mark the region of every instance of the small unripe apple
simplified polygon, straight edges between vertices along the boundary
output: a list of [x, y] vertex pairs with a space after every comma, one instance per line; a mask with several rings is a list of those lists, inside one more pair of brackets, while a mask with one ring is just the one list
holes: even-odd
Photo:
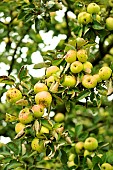
[[86, 44], [86, 42], [83, 38], [79, 37], [78, 36], [76, 40], [77, 44], [77, 48], [79, 48]]
[[85, 61], [87, 62], [83, 63], [83, 71], [87, 73], [91, 73], [91, 68], [92, 70], [93, 66], [89, 61]]
[[113, 166], [112, 168], [111, 164], [107, 163], [103, 163], [101, 166], [101, 170], [113, 170]]
[[65, 75], [64, 80], [62, 84], [64, 87], [74, 87], [76, 84], [76, 78], [73, 76], [69, 75]]
[[69, 50], [64, 57], [67, 63], [74, 63], [72, 62], [76, 61], [77, 51], [75, 50]]
[[91, 75], [84, 75], [82, 79], [82, 85], [86, 88], [92, 88], [96, 87], [97, 83], [97, 81], [95, 77]]
[[15, 126], [15, 132], [18, 133], [23, 129], [25, 128], [25, 124], [23, 124], [19, 122], [19, 124], [18, 122]]
[[39, 104], [38, 105], [34, 105], [31, 110], [33, 111], [33, 115], [34, 117], [39, 118], [43, 116], [44, 112], [44, 106]]
[[50, 87], [53, 82], [54, 84], [55, 78], [54, 76], [51, 76], [47, 78], [46, 81], [48, 87]]
[[112, 71], [109, 67], [105, 66], [103, 66], [99, 71], [99, 75], [102, 80], [108, 80], [110, 77], [112, 73]]
[[8, 89], [8, 91], [6, 93], [6, 100], [11, 103], [14, 103], [22, 98], [22, 94], [18, 89], [14, 88], [12, 88]]
[[48, 90], [47, 86], [43, 83], [37, 82], [34, 86], [34, 92], [37, 93], [43, 91], [48, 91]]
[[19, 119], [20, 123], [25, 124], [31, 123], [33, 120], [33, 114], [30, 110], [29, 108], [25, 108], [21, 110], [19, 114]]
[[71, 72], [74, 73], [78, 73], [82, 71], [83, 69], [83, 65], [80, 61], [76, 61], [72, 63], [70, 67]]
[[42, 140], [41, 141], [37, 138], [34, 138], [31, 143], [31, 145], [32, 149], [40, 153], [44, 151], [44, 144]]
[[97, 14], [96, 15], [96, 21], [100, 22], [101, 20], [101, 16]]
[[84, 144], [84, 148], [89, 151], [93, 151], [93, 150], [97, 149], [98, 145], [98, 142], [96, 138], [92, 137], [88, 137], [85, 141]]
[[111, 31], [112, 29], [113, 31], [113, 17], [108, 17], [106, 20], [106, 28]]
[[44, 106], [45, 107], [51, 106], [50, 105], [52, 101], [52, 97], [50, 93], [46, 91], [42, 91], [38, 93], [35, 95], [35, 100], [36, 104], [39, 104]]
[[75, 145], [75, 150], [77, 154], [81, 154], [83, 152], [84, 148], [84, 142], [79, 141], [79, 143], [78, 141]]
[[48, 134], [49, 133], [49, 129], [47, 127], [41, 126], [40, 133], [40, 134], [44, 134], [44, 133]]
[[77, 57], [79, 61], [84, 63], [85, 62], [86, 62], [88, 58], [87, 51], [83, 49], [81, 49], [77, 51]]
[[57, 113], [54, 117], [54, 121], [60, 123], [58, 122], [63, 122], [65, 118], [64, 114], [62, 113]]
[[100, 6], [95, 3], [92, 3], [88, 4], [87, 8], [87, 12], [91, 14], [95, 13], [99, 13], [100, 9]]
[[80, 12], [78, 15], [78, 22], [81, 24], [86, 25], [91, 22], [92, 22], [92, 19], [91, 14], [90, 14], [86, 12]]
[[93, 77], [95, 77], [98, 83], [102, 81], [102, 80], [99, 75], [100, 74], [94, 74]]
[[46, 76], [47, 78], [55, 74], [58, 74], [56, 73], [60, 71], [60, 69], [56, 66], [51, 66], [47, 68], [46, 72]]

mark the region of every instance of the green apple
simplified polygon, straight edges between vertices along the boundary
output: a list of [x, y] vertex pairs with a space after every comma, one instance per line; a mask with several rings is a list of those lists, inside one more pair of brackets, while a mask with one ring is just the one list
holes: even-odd
[[101, 20], [101, 16], [97, 14], [96, 15], [96, 21], [100, 22]]
[[80, 12], [78, 15], [78, 22], [81, 24], [86, 25], [91, 22], [92, 22], [92, 19], [91, 14], [90, 14], [86, 12]]
[[31, 123], [33, 120], [33, 114], [30, 110], [29, 108], [26, 108], [22, 109], [19, 113], [19, 119], [20, 123], [25, 124]]
[[113, 7], [113, 0], [109, 0], [109, 3], [110, 7]]
[[81, 49], [77, 51], [77, 57], [79, 61], [83, 63], [87, 61], [88, 57], [87, 52], [85, 49]]
[[33, 151], [34, 150], [40, 153], [42, 153], [44, 150], [44, 144], [42, 140], [41, 141], [37, 138], [34, 138], [31, 143], [31, 147]]
[[95, 3], [92, 3], [88, 4], [87, 8], [87, 12], [91, 14], [95, 13], [99, 13], [100, 9], [100, 6]]
[[65, 118], [64, 114], [62, 113], [57, 113], [54, 117], [54, 121], [60, 123], [58, 122], [63, 122]]
[[112, 168], [111, 164], [107, 163], [103, 163], [101, 166], [101, 170], [113, 170], [113, 166]]
[[75, 50], [69, 50], [64, 57], [67, 63], [74, 63], [72, 62], [76, 61], [77, 51]]
[[80, 37], [77, 37], [76, 41], [77, 43], [77, 47], [78, 49], [87, 43], [87, 41]]
[[113, 30], [113, 17], [108, 17], [106, 20], [106, 28], [111, 31]]
[[8, 91], [6, 93], [6, 100], [11, 103], [14, 103], [22, 98], [22, 94], [18, 89], [14, 88], [12, 88], [8, 89]]
[[82, 85], [86, 88], [92, 88], [96, 87], [97, 83], [97, 80], [94, 76], [90, 75], [84, 75], [82, 78]]
[[75, 146], [75, 150], [77, 154], [82, 154], [84, 150], [84, 142], [80, 141], [76, 143]]
[[31, 109], [33, 111], [33, 115], [35, 118], [39, 118], [43, 116], [44, 114], [44, 106], [39, 104], [35, 105], [33, 105]]
[[83, 71], [87, 73], [91, 73], [91, 68], [92, 70], [93, 66], [89, 61], [85, 61], [87, 62], [83, 63]]
[[102, 81], [102, 80], [99, 75], [98, 73], [96, 74], [94, 74], [93, 77], [95, 77], [98, 83]]
[[83, 65], [80, 61], [76, 61], [72, 63], [70, 67], [71, 72], [74, 73], [78, 73], [82, 71], [83, 69]]
[[65, 87], [74, 87], [76, 84], [76, 78], [73, 76], [69, 75], [65, 75], [64, 78], [62, 85]]
[[19, 122], [19, 124], [18, 122], [15, 126], [15, 132], [18, 133], [25, 128], [25, 124], [23, 124]]
[[34, 86], [34, 92], [37, 93], [43, 91], [48, 91], [48, 87], [43, 83], [37, 82]]
[[93, 151], [93, 150], [97, 149], [98, 145], [98, 142], [96, 138], [92, 137], [88, 137], [85, 141], [84, 144], [84, 148], [89, 151]]
[[39, 104], [44, 106], [45, 107], [49, 107], [52, 101], [52, 97], [50, 93], [46, 91], [42, 91], [38, 93], [35, 95], [35, 100], [36, 104]]
[[47, 78], [55, 74], [59, 73], [60, 70], [59, 67], [55, 66], [51, 66], [47, 68], [46, 71], [46, 76]]
[[102, 80], [108, 80], [110, 77], [112, 73], [112, 71], [109, 67], [105, 66], [103, 66], [99, 71], [99, 75]]

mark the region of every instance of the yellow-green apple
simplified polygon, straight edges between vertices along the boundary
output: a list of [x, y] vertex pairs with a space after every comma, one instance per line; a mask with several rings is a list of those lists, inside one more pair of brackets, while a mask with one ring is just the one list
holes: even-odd
[[44, 150], [44, 144], [42, 140], [41, 141], [37, 138], [34, 138], [31, 143], [31, 147], [33, 151], [34, 150], [40, 153], [42, 153]]
[[20, 92], [21, 91], [16, 88], [12, 88], [8, 89], [8, 91], [6, 93], [6, 100], [11, 103], [15, 103], [16, 102], [22, 98], [22, 93]]
[[94, 74], [93, 77], [95, 77], [98, 83], [102, 81], [102, 80], [99, 75], [98, 73], [96, 74]]
[[87, 51], [85, 49], [81, 49], [77, 51], [77, 57], [79, 61], [84, 63], [85, 62], [86, 62], [88, 58]]
[[57, 113], [54, 117], [54, 121], [57, 122], [63, 122], [65, 118], [64, 114], [62, 113]]
[[82, 154], [84, 150], [84, 142], [80, 141], [76, 143], [75, 146], [75, 150], [77, 154]]
[[96, 15], [96, 21], [100, 22], [101, 20], [101, 16], [97, 14]]
[[101, 166], [101, 170], [113, 170], [113, 168], [111, 164], [107, 163], [103, 163]]
[[92, 22], [92, 19], [91, 14], [90, 14], [86, 12], [80, 12], [78, 15], [78, 22], [81, 24], [86, 25], [91, 22]]
[[77, 44], [77, 47], [78, 49], [87, 43], [86, 40], [82, 39], [84, 38], [79, 37], [78, 36], [76, 40]]
[[75, 50], [69, 50], [64, 57], [67, 63], [74, 63], [72, 62], [76, 61], [77, 51]]
[[22, 109], [19, 113], [19, 119], [20, 123], [25, 124], [31, 123], [33, 120], [33, 115], [32, 111], [28, 108], [26, 108]]
[[86, 88], [92, 88], [96, 87], [97, 83], [97, 80], [94, 76], [90, 75], [84, 75], [82, 78], [82, 85]]
[[99, 75], [102, 80], [108, 80], [110, 77], [112, 73], [112, 71], [109, 67], [105, 66], [103, 66], [99, 71]]
[[43, 91], [48, 91], [48, 86], [47, 88], [46, 84], [38, 82], [34, 85], [34, 92], [37, 93]]
[[72, 63], [70, 67], [71, 72], [74, 73], [78, 73], [82, 71], [83, 69], [83, 65], [80, 61], [76, 61]]
[[76, 80], [75, 76], [67, 75], [65, 75], [64, 78], [62, 85], [65, 87], [74, 87], [76, 84]]
[[35, 95], [35, 100], [36, 104], [39, 104], [44, 106], [45, 107], [49, 107], [52, 101], [52, 97], [50, 93], [46, 91], [42, 91], [38, 93]]
[[91, 68], [92, 70], [93, 66], [89, 61], [85, 61], [87, 62], [83, 63], [83, 71], [87, 73], [91, 73]]
[[106, 28], [111, 31], [113, 30], [113, 17], [108, 17], [106, 20]]
[[98, 142], [96, 138], [92, 137], [88, 137], [85, 141], [84, 144], [84, 148], [89, 151], [93, 151], [93, 150], [97, 149], [98, 145]]
[[100, 6], [98, 4], [94, 3], [89, 3], [87, 7], [87, 12], [91, 14], [95, 13], [99, 13], [100, 9]]
[[16, 123], [15, 128], [15, 132], [18, 133], [25, 128], [25, 124], [23, 124], [19, 122], [20, 123]]
[[33, 111], [33, 115], [35, 118], [39, 118], [43, 116], [44, 112], [44, 106], [39, 104], [35, 105], [33, 105], [31, 109]]
[[55, 76], [51, 76], [49, 77], [45, 80], [47, 84], [48, 87], [50, 87], [53, 82], [54, 84], [55, 80]]
[[47, 68], [46, 72], [46, 76], [47, 78], [51, 76], [60, 72], [60, 71], [59, 67], [55, 66], [51, 66]]

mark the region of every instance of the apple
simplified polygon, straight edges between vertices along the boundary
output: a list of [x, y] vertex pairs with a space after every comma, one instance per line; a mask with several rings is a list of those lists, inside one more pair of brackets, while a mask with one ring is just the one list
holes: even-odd
[[34, 92], [37, 93], [43, 91], [48, 91], [48, 87], [43, 83], [37, 82], [34, 86]]
[[15, 126], [15, 132], [18, 133], [25, 128], [25, 124], [23, 124], [19, 122], [19, 124], [18, 122]]
[[54, 84], [55, 78], [54, 76], [51, 76], [49, 77], [45, 80], [47, 84], [48, 87], [50, 87], [53, 82]]
[[75, 158], [75, 154], [71, 153], [69, 156], [68, 160], [71, 162], [72, 160], [73, 162]]
[[30, 110], [29, 108], [26, 108], [22, 109], [19, 113], [19, 119], [20, 123], [25, 124], [31, 123], [33, 120], [33, 114]]
[[97, 14], [96, 15], [96, 21], [100, 22], [101, 20], [101, 16]]
[[112, 168], [111, 164], [107, 163], [103, 163], [101, 166], [101, 170], [113, 170], [113, 166]]
[[87, 42], [87, 41], [80, 37], [77, 37], [76, 41], [77, 43], [77, 48], [79, 48], [86, 44]]
[[45, 107], [49, 107], [52, 101], [52, 97], [50, 93], [46, 91], [42, 91], [38, 93], [35, 95], [35, 100], [36, 104], [39, 104], [44, 106]]
[[81, 49], [77, 51], [77, 57], [79, 61], [84, 63], [85, 62], [86, 62], [88, 58], [87, 51], [85, 49]]
[[98, 142], [96, 138], [92, 137], [88, 137], [85, 141], [84, 144], [84, 148], [89, 151], [93, 151], [93, 150], [97, 149], [98, 145]]
[[64, 78], [62, 85], [65, 87], [74, 87], [76, 84], [76, 78], [73, 76], [69, 75], [65, 75]]
[[31, 110], [33, 111], [33, 115], [35, 118], [39, 118], [43, 116], [44, 114], [44, 106], [39, 104], [37, 105], [32, 106]]
[[54, 117], [54, 121], [60, 123], [58, 122], [63, 122], [65, 118], [64, 114], [62, 113], [57, 113]]
[[6, 93], [6, 100], [11, 103], [14, 103], [22, 98], [22, 94], [18, 89], [14, 88], [12, 88], [8, 89], [8, 91]]
[[95, 13], [99, 13], [100, 9], [100, 6], [95, 3], [92, 3], [88, 4], [87, 8], [87, 12], [91, 14]]
[[83, 63], [83, 71], [87, 73], [91, 73], [91, 68], [92, 70], [93, 66], [89, 61], [85, 61], [87, 62]]
[[106, 28], [111, 31], [113, 30], [113, 17], [108, 17], [106, 20]]
[[76, 61], [72, 63], [70, 67], [71, 72], [74, 73], [78, 73], [82, 71], [83, 69], [83, 65], [80, 61]]
[[97, 83], [97, 80], [94, 76], [90, 75], [84, 75], [82, 78], [82, 85], [86, 88], [92, 88], [96, 87]]
[[67, 63], [74, 63], [72, 62], [76, 61], [77, 51], [75, 50], [69, 50], [64, 57]]
[[99, 75], [100, 74], [94, 74], [93, 77], [95, 77], [98, 83], [102, 81], [102, 80]]
[[92, 22], [92, 19], [91, 14], [90, 14], [86, 12], [80, 12], [78, 15], [78, 22], [81, 24], [86, 25], [91, 22]]
[[109, 3], [110, 7], [113, 7], [113, 0], [109, 0]]
[[75, 146], [75, 150], [77, 154], [81, 154], [83, 152], [84, 148], [84, 142], [80, 141], [76, 143]]
[[47, 68], [46, 71], [46, 76], [47, 78], [53, 75], [58, 73], [60, 70], [57, 66], [51, 66]]
[[31, 143], [31, 147], [33, 151], [34, 150], [38, 152], [38, 153], [42, 153], [44, 150], [44, 144], [42, 140], [41, 141], [37, 138], [34, 138]]
[[112, 73], [112, 71], [109, 67], [105, 66], [103, 66], [99, 71], [99, 75], [102, 80], [108, 80], [110, 77]]

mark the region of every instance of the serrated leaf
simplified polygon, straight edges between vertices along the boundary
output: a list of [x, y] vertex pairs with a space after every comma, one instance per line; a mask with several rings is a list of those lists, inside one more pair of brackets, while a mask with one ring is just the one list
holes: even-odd
[[8, 85], [13, 85], [15, 82], [13, 79], [7, 76], [0, 76], [0, 83], [4, 83]]

